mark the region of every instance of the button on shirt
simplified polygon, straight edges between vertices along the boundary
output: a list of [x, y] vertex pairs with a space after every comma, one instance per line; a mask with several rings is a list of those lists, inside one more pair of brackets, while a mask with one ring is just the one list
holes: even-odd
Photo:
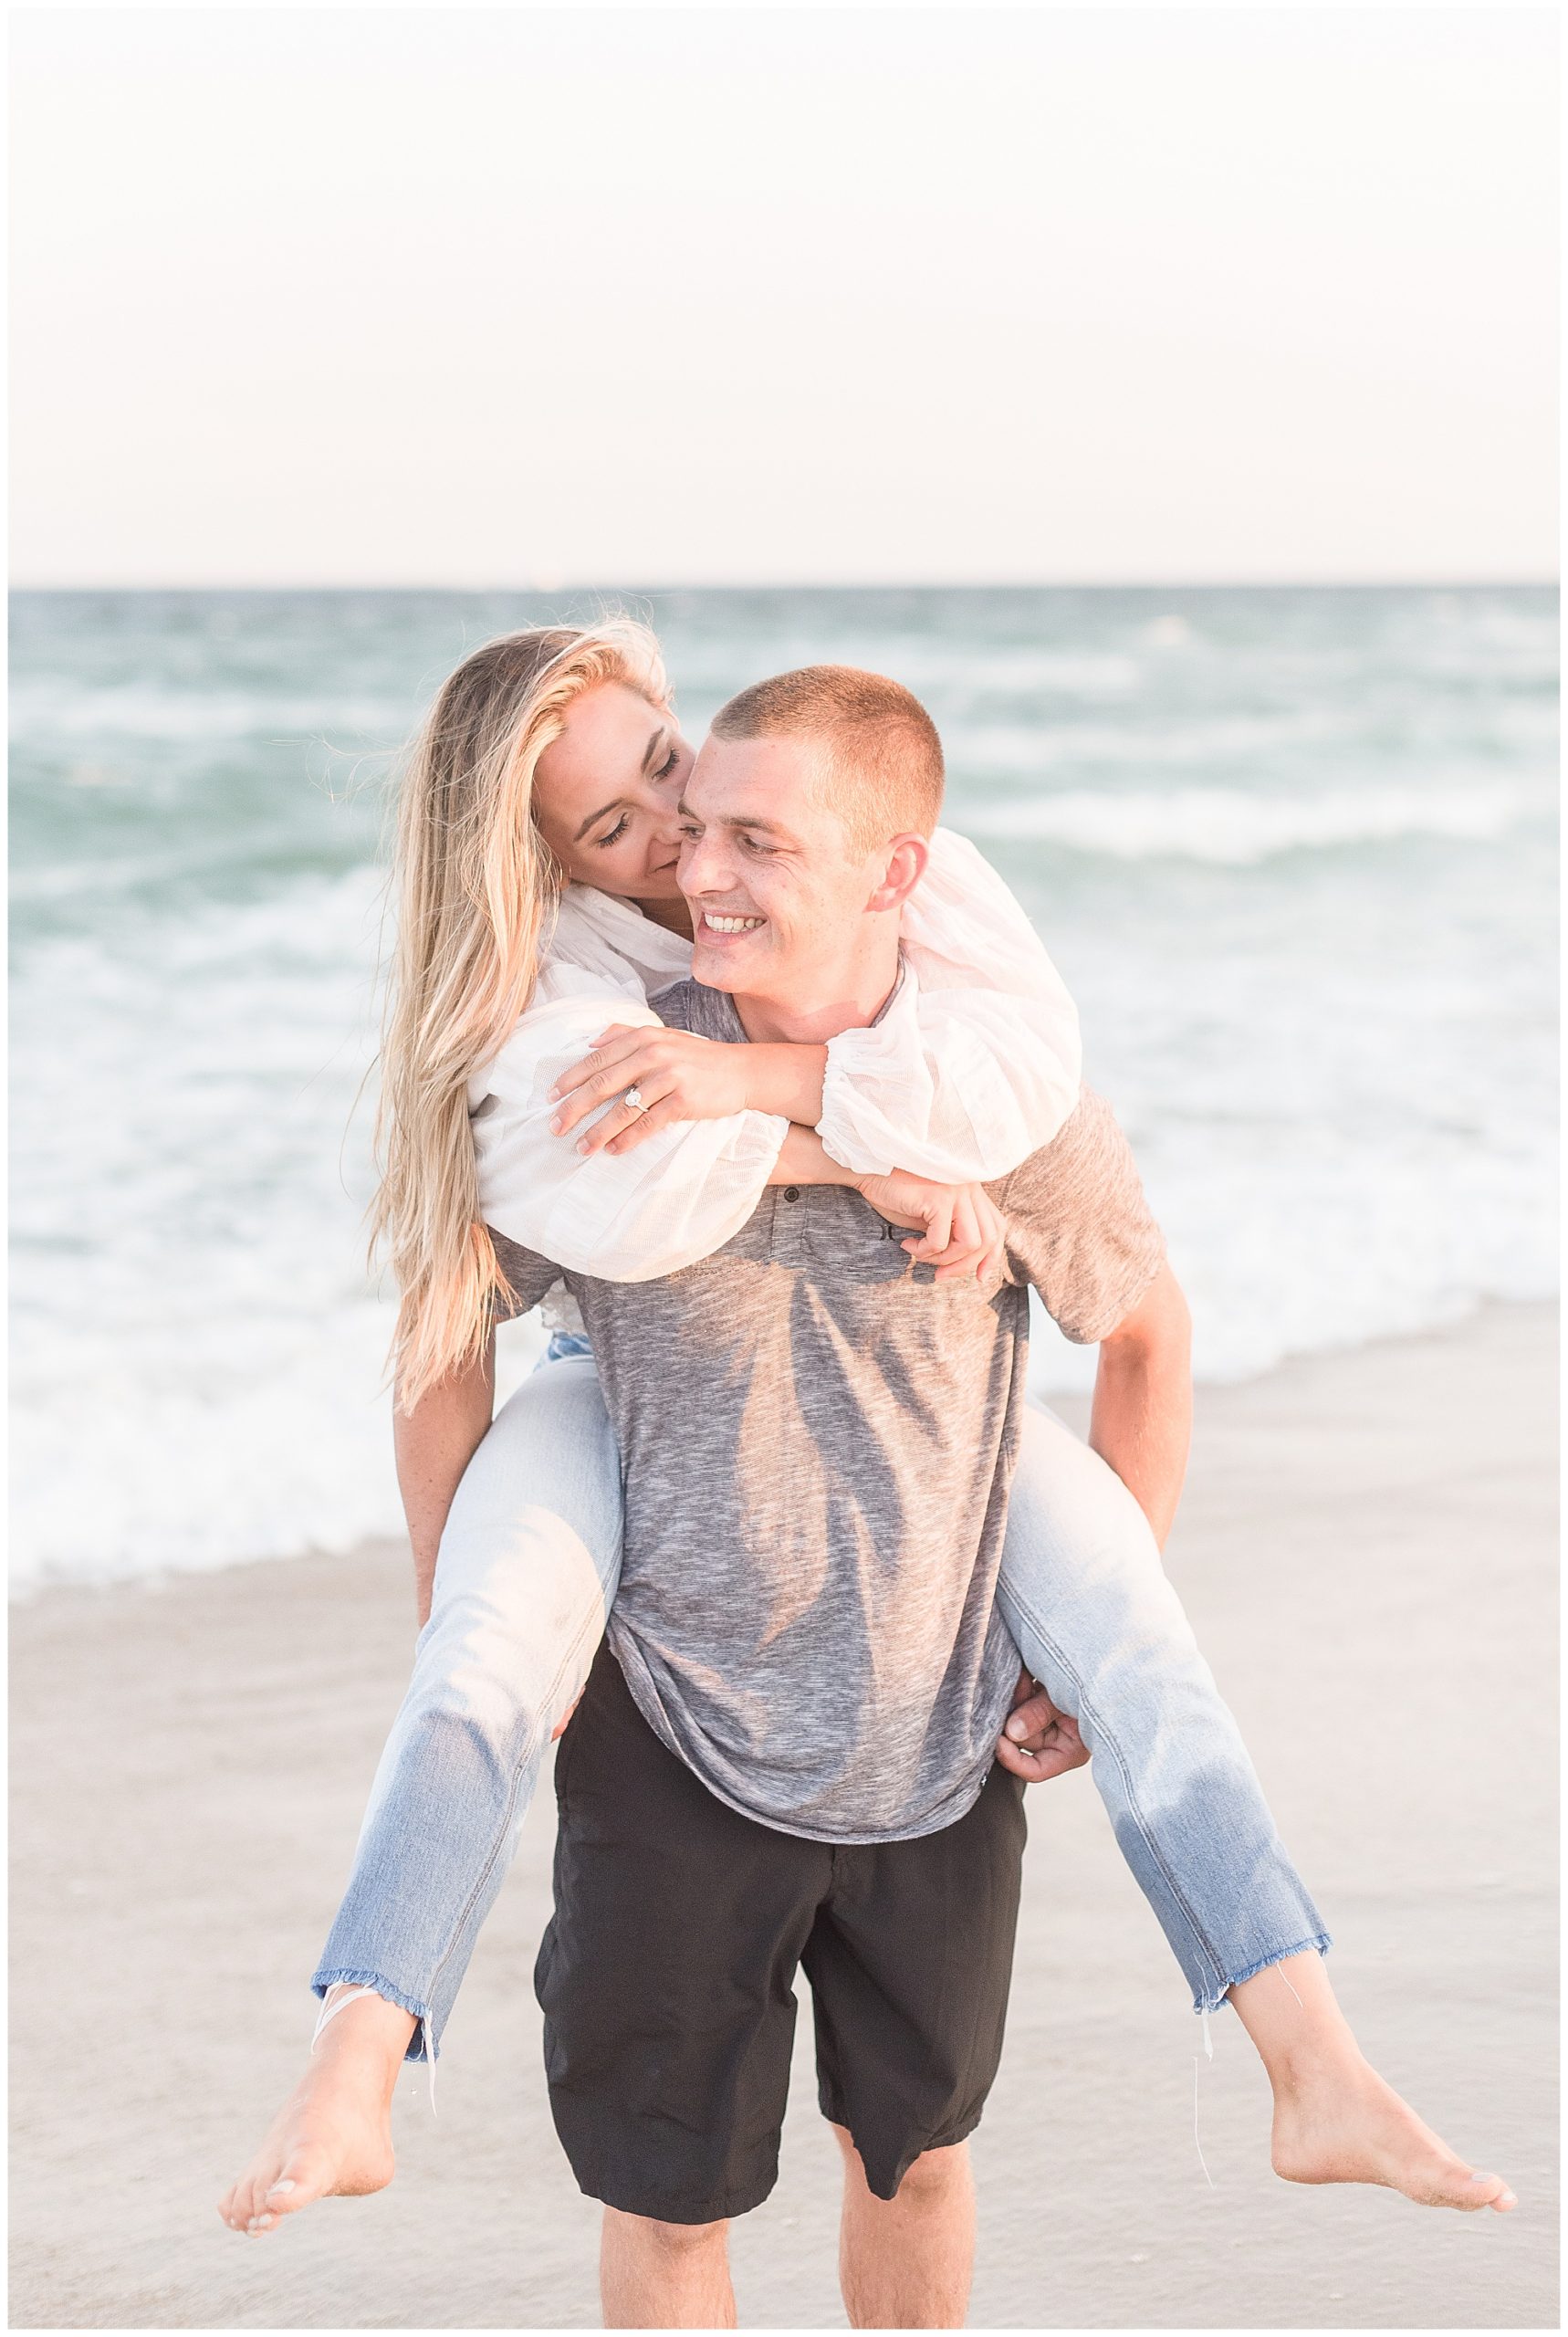
[[[910, 1260], [896, 1229], [843, 1187], [770, 1187], [747, 1222], [713, 1255], [662, 1278], [628, 1284], [567, 1271], [591, 1338], [622, 1459], [625, 1517], [622, 1570], [608, 1635], [639, 1708], [660, 1737], [718, 1797], [761, 1823], [823, 1841], [892, 1841], [955, 1823], [979, 1794], [1018, 1673], [1018, 1657], [993, 1603], [1025, 1380], [1030, 1281], [1071, 1338], [1097, 1341], [1128, 1313], [1156, 1272], [1164, 1251], [1120, 1132], [1103, 1102], [1085, 1094], [1057, 1138], [991, 1189], [1009, 1222], [1009, 1280], [988, 1295]], [[684, 981], [655, 1001], [664, 1022], [729, 1043], [745, 1037], [727, 995]], [[495, 1235], [517, 1313], [536, 1305], [561, 1271], [555, 1261]]]

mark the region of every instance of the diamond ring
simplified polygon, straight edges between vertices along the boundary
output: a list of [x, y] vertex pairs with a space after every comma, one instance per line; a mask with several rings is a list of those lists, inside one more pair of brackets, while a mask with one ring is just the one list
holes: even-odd
[[634, 1084], [624, 1092], [622, 1100], [624, 1106], [636, 1114], [647, 1109], [639, 1086]]

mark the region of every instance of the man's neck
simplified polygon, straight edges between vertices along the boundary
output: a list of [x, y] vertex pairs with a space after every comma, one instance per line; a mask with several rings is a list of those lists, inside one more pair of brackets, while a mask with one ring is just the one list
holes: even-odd
[[869, 953], [864, 962], [837, 967], [787, 996], [732, 992], [733, 1003], [747, 1039], [753, 1043], [812, 1044], [820, 1045], [851, 1029], [870, 1027], [884, 1007], [900, 977], [896, 935], [890, 937], [888, 946]]

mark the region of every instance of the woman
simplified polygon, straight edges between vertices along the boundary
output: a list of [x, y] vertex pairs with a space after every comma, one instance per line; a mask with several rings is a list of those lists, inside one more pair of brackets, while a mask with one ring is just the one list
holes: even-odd
[[[468, 657], [438, 697], [405, 782], [399, 845], [402, 918], [383, 1072], [384, 1174], [376, 1210], [399, 1280], [397, 1451], [423, 1622], [413, 1679], [377, 1774], [348, 1892], [313, 1984], [325, 2003], [307, 2074], [219, 2212], [253, 2235], [323, 2194], [376, 2190], [391, 2178], [390, 2098], [402, 2059], [433, 2057], [479, 1928], [505, 1871], [547, 1742], [571, 1712], [615, 1591], [622, 1514], [619, 1462], [584, 1341], [559, 1317], [549, 1361], [491, 1421], [494, 1316], [506, 1296], [486, 1225], [596, 1277], [633, 1280], [674, 1272], [719, 1248], [751, 1215], [766, 1184], [852, 1179], [943, 1276], [994, 1270], [1003, 1231], [981, 1188], [1050, 1140], [1077, 1098], [1076, 1023], [1059, 980], [1010, 896], [971, 848], [940, 833], [901, 927], [909, 973], [876, 1026], [817, 1046], [723, 1046], [661, 1027], [645, 1001], [688, 970], [690, 922], [677, 886], [680, 790], [689, 765], [652, 636], [624, 625], [513, 634]], [[1233, 2002], [1274, 2085], [1274, 2165], [1292, 2180], [1378, 2182], [1431, 2204], [1508, 2209], [1513, 2195], [1451, 2154], [1364, 2061], [1328, 1986], [1322, 1923], [1280, 1844], [1249, 1759], [1159, 1564], [1168, 1514], [1146, 1517], [1122, 1480], [1048, 1412], [1030, 1412], [1013, 1492], [998, 1602], [1042, 1697], [1013, 1718], [998, 1756], [1027, 1778], [1054, 1775], [1088, 1753], [1123, 1850], [1204, 2010]]]

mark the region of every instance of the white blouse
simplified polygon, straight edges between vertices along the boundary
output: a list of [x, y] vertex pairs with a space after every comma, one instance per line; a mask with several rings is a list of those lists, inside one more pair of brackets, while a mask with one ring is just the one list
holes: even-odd
[[[626, 1156], [577, 1153], [578, 1130], [552, 1135], [549, 1088], [609, 1023], [658, 1024], [647, 999], [690, 973], [691, 946], [623, 901], [575, 884], [564, 894], [532, 1003], [500, 1052], [469, 1083], [482, 1217], [504, 1234], [567, 1267], [611, 1280], [649, 1280], [692, 1264], [728, 1241], [755, 1211], [788, 1129], [785, 1118], [755, 1111], [661, 1128]], [[821, 1136], [830, 1156], [857, 1173], [904, 1170], [950, 1183], [1003, 1177], [1055, 1135], [1078, 1099], [1081, 1057], [1076, 1009], [1015, 896], [976, 848], [953, 832], [937, 831], [927, 868], [902, 914], [904, 979], [877, 1025], [846, 1032], [828, 1043]]]

